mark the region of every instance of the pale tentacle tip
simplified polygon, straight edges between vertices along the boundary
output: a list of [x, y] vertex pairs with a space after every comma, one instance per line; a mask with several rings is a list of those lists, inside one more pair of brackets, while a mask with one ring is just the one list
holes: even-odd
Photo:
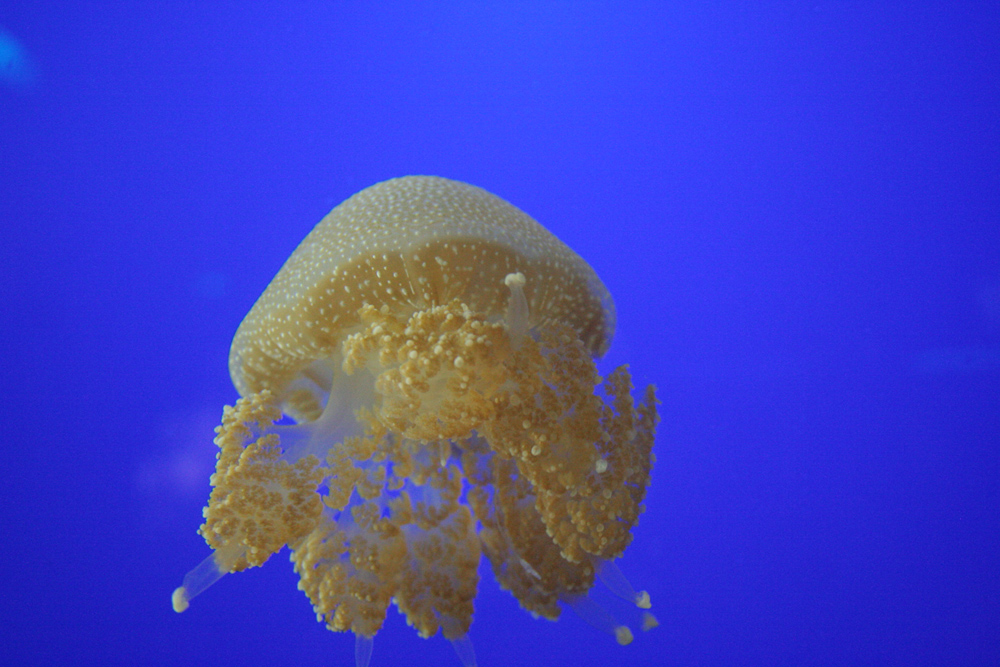
[[178, 613], [181, 613], [187, 610], [189, 606], [189, 600], [185, 586], [180, 586], [173, 591], [171, 598], [173, 610]]
[[614, 629], [615, 638], [620, 645], [629, 645], [633, 640], [633, 633], [627, 626], [621, 625]]
[[180, 587], [176, 588], [171, 597], [173, 609], [178, 613], [184, 612], [189, 606], [191, 600], [206, 590], [232, 569], [232, 564], [245, 553], [245, 548], [238, 546], [226, 549], [213, 551], [200, 563], [186, 574]]
[[651, 609], [651, 602], [650, 597], [647, 591], [639, 591], [635, 596], [635, 604], [638, 608], [643, 609]]

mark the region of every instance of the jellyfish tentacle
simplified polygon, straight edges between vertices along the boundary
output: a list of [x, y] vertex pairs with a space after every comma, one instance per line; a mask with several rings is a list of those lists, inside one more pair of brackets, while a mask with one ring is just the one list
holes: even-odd
[[613, 561], [603, 561], [599, 560], [596, 569], [599, 578], [612, 593], [642, 609], [651, 609], [650, 597], [647, 591], [636, 591], [625, 576]]
[[612, 614], [586, 594], [564, 596], [563, 601], [583, 620], [600, 631], [613, 635], [619, 644], [624, 645], [630, 644], [634, 637], [629, 627], [618, 622]]
[[365, 635], [360, 633], [355, 633], [355, 667], [368, 667], [372, 654], [374, 637]]
[[450, 640], [451, 643], [463, 667], [476, 667], [477, 664], [473, 644], [468, 635], [463, 635]]
[[181, 586], [174, 590], [172, 597], [172, 605], [175, 612], [181, 613], [187, 610], [191, 600], [215, 583], [223, 576], [231, 571], [234, 564], [244, 556], [244, 549], [237, 545], [232, 547], [215, 550], [198, 565], [187, 573], [184, 578]]

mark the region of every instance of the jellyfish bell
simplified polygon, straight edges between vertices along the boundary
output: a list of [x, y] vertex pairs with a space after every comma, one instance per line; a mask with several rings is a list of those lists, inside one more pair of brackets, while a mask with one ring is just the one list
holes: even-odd
[[[318, 618], [332, 630], [355, 632], [357, 664], [366, 665], [391, 601], [422, 637], [443, 633], [467, 666], [476, 661], [468, 638], [482, 553], [487, 556], [498, 582], [531, 613], [556, 620], [562, 602], [627, 644], [633, 635], [586, 596], [597, 578], [641, 608], [649, 608], [648, 595], [635, 592], [613, 564], [629, 543], [649, 481], [657, 413], [652, 386], [637, 405], [626, 367], [600, 378], [593, 361], [609, 347], [615, 326], [614, 304], [602, 281], [583, 259], [518, 208], [474, 186], [441, 178], [416, 176], [385, 181], [358, 193], [331, 211], [297, 248], [249, 312], [234, 337], [228, 365], [241, 399], [225, 412], [215, 440], [220, 449], [201, 533], [214, 551], [173, 594], [176, 611], [225, 573], [260, 565], [285, 545]], [[287, 415], [297, 423], [277, 424]]]
[[360, 308], [366, 304], [401, 316], [457, 300], [492, 321], [504, 318], [510, 294], [504, 283], [508, 275], [522, 273], [534, 325], [557, 321], [572, 327], [598, 357], [608, 349], [615, 327], [614, 305], [608, 291], [591, 267], [567, 246], [523, 212], [498, 197], [472, 185], [435, 177], [404, 177], [384, 182], [363, 190], [332, 210], [300, 244], [250, 311], [236, 333], [230, 353], [230, 371], [236, 388], [243, 396], [267, 388], [279, 394], [316, 360], [327, 361], [346, 335], [358, 329]]

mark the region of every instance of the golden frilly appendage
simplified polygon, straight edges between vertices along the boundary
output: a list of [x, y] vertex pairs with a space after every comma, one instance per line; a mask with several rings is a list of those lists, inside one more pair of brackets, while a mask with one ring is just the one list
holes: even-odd
[[284, 546], [313, 531], [320, 520], [323, 505], [316, 491], [325, 474], [316, 456], [306, 456], [293, 463], [282, 458], [283, 452], [278, 435], [269, 431], [282, 414], [267, 390], [225, 407], [221, 426], [216, 427], [215, 443], [219, 448], [215, 471], [210, 480], [213, 489], [203, 513], [205, 521], [198, 531], [213, 549], [213, 553], [185, 576], [183, 583], [172, 594], [174, 611], [184, 612], [191, 600], [227, 573], [261, 565]]
[[[354, 411], [352, 424], [323, 432], [356, 433], [325, 444], [325, 461], [310, 455], [293, 460], [283, 442], [305, 437], [312, 444], [326, 416], [295, 426], [271, 427], [282, 416], [266, 390], [227, 408], [216, 441], [221, 450], [201, 533], [233, 571], [260, 564], [287, 543], [301, 587], [328, 628], [370, 638], [380, 629], [392, 600], [422, 637], [442, 632], [447, 639], [462, 642], [471, 624], [481, 553], [487, 554], [498, 582], [531, 613], [555, 620], [560, 604], [586, 597], [603, 565], [622, 555], [641, 512], [653, 460], [651, 451], [657, 418], [653, 387], [636, 407], [628, 370], [623, 366], [602, 380], [587, 348], [570, 327], [556, 323], [516, 332], [504, 321], [493, 322], [457, 301], [404, 315], [366, 305], [359, 313], [361, 327], [342, 342], [337, 372], [354, 382], [373, 383], [371, 404]], [[621, 642], [628, 628], [615, 626]]]
[[213, 549], [230, 551], [239, 547], [243, 553], [232, 563], [231, 572], [262, 565], [272, 554], [314, 530], [320, 519], [323, 505], [316, 491], [325, 474], [315, 456], [307, 456], [292, 464], [283, 458], [279, 435], [267, 432], [281, 416], [268, 391], [238, 401], [235, 407], [225, 409], [221, 426], [217, 427], [215, 442], [220, 449], [211, 483], [213, 487], [208, 504], [203, 513], [205, 520], [199, 531]]

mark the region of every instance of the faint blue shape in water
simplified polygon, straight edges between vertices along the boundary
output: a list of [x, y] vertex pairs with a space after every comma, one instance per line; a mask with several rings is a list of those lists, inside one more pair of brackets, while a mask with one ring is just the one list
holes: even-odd
[[925, 350], [916, 355], [914, 366], [916, 371], [923, 374], [935, 375], [970, 374], [992, 373], [1000, 371], [1000, 348], [960, 347], [952, 348], [938, 348]]
[[23, 86], [31, 84], [35, 79], [35, 68], [23, 47], [14, 36], [0, 28], [0, 83], [15, 86]]

